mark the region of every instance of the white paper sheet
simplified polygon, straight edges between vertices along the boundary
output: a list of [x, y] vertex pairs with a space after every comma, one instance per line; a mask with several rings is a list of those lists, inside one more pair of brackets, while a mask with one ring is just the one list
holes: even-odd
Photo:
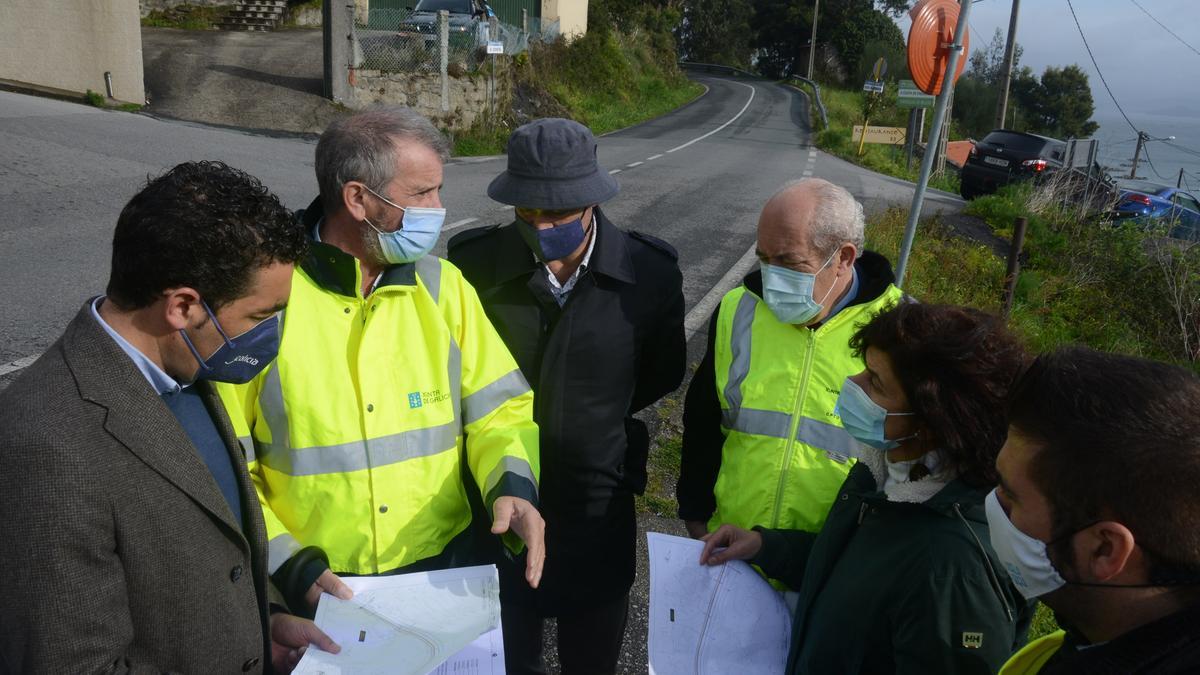
[[347, 602], [326, 594], [322, 596], [314, 620], [343, 650], [336, 656], [311, 647], [293, 673], [300, 675], [504, 675], [504, 658], [500, 624], [499, 583], [496, 567], [491, 565], [385, 577], [343, 577], [356, 596]]
[[791, 628], [791, 616], [782, 597], [751, 567], [740, 560], [714, 567], [699, 565], [703, 542], [657, 533], [648, 533], [650, 577], [649, 658], [649, 675], [727, 675], [731, 673], [782, 674], [786, 664]]

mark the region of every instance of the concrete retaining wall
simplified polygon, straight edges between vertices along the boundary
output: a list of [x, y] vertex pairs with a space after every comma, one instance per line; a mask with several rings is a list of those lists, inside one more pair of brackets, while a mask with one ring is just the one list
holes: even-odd
[[104, 72], [112, 73], [114, 99], [140, 104], [145, 102], [139, 7], [138, 0], [3, 0], [0, 4], [0, 79], [26, 85], [82, 95], [88, 89], [101, 93], [105, 92]]

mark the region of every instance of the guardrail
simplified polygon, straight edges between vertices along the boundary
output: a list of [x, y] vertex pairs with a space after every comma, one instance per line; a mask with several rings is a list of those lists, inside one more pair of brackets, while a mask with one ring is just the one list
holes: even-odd
[[[762, 79], [761, 75], [742, 69], [726, 65], [695, 62], [681, 60], [678, 65], [682, 68], [700, 69], [710, 72], [724, 72], [730, 74], [740, 75], [757, 79]], [[813, 80], [797, 76], [790, 76], [787, 81], [796, 81], [809, 86], [813, 89], [815, 102], [821, 119], [822, 128], [828, 128], [827, 111], [821, 99], [819, 85]]]
[[695, 62], [681, 60], [678, 62], [680, 67], [685, 68], [702, 69], [711, 72], [715, 71], [746, 76], [758, 79], [762, 79], [761, 75], [742, 69], [721, 64], [715, 64]]
[[817, 108], [821, 118], [822, 128], [826, 129], [829, 127], [826, 109], [821, 99], [819, 85], [814, 81], [807, 78], [796, 76], [790, 76], [789, 81], [797, 81], [812, 87]]

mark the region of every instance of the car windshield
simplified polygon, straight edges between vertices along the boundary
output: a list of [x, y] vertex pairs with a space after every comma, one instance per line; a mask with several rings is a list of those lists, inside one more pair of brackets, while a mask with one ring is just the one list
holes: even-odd
[[446, 10], [451, 13], [467, 14], [471, 14], [473, 11], [471, 0], [420, 0], [414, 8], [415, 11], [423, 11], [434, 12], [442, 10]]
[[999, 146], [1005, 149], [1037, 155], [1042, 152], [1048, 142], [1044, 139], [1019, 133], [996, 131], [988, 134], [981, 142], [992, 145]]

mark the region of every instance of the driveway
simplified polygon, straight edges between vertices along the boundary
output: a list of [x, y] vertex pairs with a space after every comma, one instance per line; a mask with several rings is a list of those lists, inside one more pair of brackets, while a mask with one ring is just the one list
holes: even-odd
[[141, 33], [147, 96], [150, 102], [145, 111], [157, 116], [253, 130], [318, 134], [342, 110], [321, 95], [323, 70], [321, 29], [289, 29], [272, 32], [198, 31], [144, 27]]

